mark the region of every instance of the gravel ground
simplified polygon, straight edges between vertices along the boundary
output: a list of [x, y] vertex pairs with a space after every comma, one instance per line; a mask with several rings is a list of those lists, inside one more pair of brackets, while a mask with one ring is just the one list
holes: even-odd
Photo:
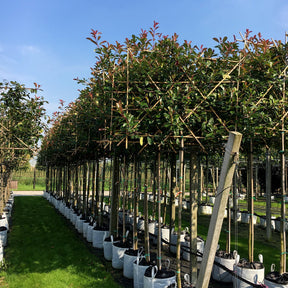
[[16, 196], [43, 196], [44, 194], [44, 192], [42, 191], [13, 191], [13, 195]]

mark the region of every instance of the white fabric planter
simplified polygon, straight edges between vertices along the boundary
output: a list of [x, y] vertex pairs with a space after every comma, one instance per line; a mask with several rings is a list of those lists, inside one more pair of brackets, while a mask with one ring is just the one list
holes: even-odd
[[[260, 225], [262, 228], [266, 228], [267, 224], [267, 222], [266, 218], [262, 217], [260, 217]], [[275, 230], [275, 217], [271, 217], [271, 229]], [[280, 225], [278, 228], [280, 229]]]
[[92, 225], [88, 225], [87, 230], [87, 238], [86, 236], [87, 241], [91, 243], [92, 241], [93, 243], [93, 238], [92, 233], [93, 235], [93, 228], [94, 228]]
[[[241, 215], [241, 214], [243, 214], [238, 211], [236, 211], [236, 221], [239, 222], [241, 221]], [[232, 211], [231, 209], [231, 217], [234, 221], [235, 220], [234, 213], [233, 209]]]
[[182, 204], [182, 208], [186, 210], [188, 209], [188, 204], [186, 200], [183, 200]]
[[[220, 267], [215, 264], [213, 266], [212, 274], [212, 278], [217, 281], [222, 282], [228, 283], [232, 283], [233, 279], [233, 278], [232, 274]], [[233, 259], [228, 259], [216, 256], [215, 257], [214, 262], [215, 262], [219, 263], [227, 268], [231, 271], [233, 271], [233, 269], [235, 262], [235, 258], [237, 257], [237, 253], [235, 250], [233, 254]]]
[[124, 254], [123, 275], [123, 276], [129, 279], [133, 279], [134, 275], [133, 274], [133, 264], [137, 259], [138, 257], [138, 260], [140, 256], [138, 256], [142, 253], [143, 249], [141, 248], [137, 250], [130, 249], [126, 250]]
[[71, 208], [70, 207], [69, 218], [70, 222], [73, 223], [74, 214], [75, 214], [73, 209]]
[[[259, 269], [252, 269], [239, 266], [238, 265], [240, 257], [241, 256], [237, 255], [237, 259], [233, 267], [233, 271], [235, 272], [236, 276], [234, 276], [233, 279], [233, 288], [248, 288], [252, 287], [252, 286], [245, 282], [241, 280], [237, 277], [238, 276], [254, 284], [263, 284], [264, 282], [265, 272], [265, 268]], [[263, 262], [263, 256], [259, 254], [259, 259], [262, 264]]]
[[111, 236], [110, 239], [110, 241], [105, 241], [105, 238], [103, 242], [104, 258], [108, 261], [112, 261], [112, 255], [113, 257], [112, 248], [113, 243], [116, 243], [120, 241], [114, 241], [113, 236]]
[[[170, 230], [171, 229], [167, 228], [163, 227], [165, 228], [161, 228], [161, 239], [165, 240], [165, 241], [169, 242], [169, 238]], [[153, 240], [154, 245], [156, 245], [158, 240], [157, 241], [158, 236], [158, 226], [156, 226], [155, 229], [155, 234], [157, 237], [154, 237]], [[166, 243], [162, 243], [162, 245], [167, 245]]]
[[138, 257], [135, 262], [134, 260], [133, 267], [133, 280], [134, 288], [143, 288], [144, 286], [144, 276], [146, 269], [150, 266], [143, 265], [139, 265], [140, 260]]
[[[250, 214], [247, 212], [242, 212], [241, 215], [241, 223], [249, 224], [250, 218]], [[253, 224], [255, 225], [257, 222], [257, 216], [255, 215], [253, 215]]]
[[[190, 252], [187, 251], [190, 251], [190, 240], [188, 241], [185, 240], [181, 245], [181, 247], [185, 248], [183, 249], [183, 253], [182, 255], [184, 260], [189, 261], [190, 261]], [[197, 238], [197, 252], [204, 253], [204, 248], [205, 244], [204, 240], [198, 237]], [[202, 257], [198, 256], [197, 257], [197, 262], [201, 262], [202, 261]]]
[[3, 247], [4, 246], [0, 245], [0, 265], [3, 260], [4, 252], [4, 251]]
[[152, 234], [156, 234], [155, 233], [156, 222], [150, 222], [148, 225], [148, 232]]
[[112, 244], [114, 244], [110, 241], [103, 241], [103, 242], [104, 258], [108, 261], [112, 261]]
[[87, 238], [87, 231], [89, 224], [89, 222], [85, 221], [83, 224], [83, 236], [86, 240]]
[[81, 217], [78, 217], [76, 225], [76, 229], [77, 229], [79, 233], [83, 233], [83, 224], [85, 220], [81, 219]]
[[6, 227], [5, 226], [1, 226], [0, 229], [1, 227], [2, 231], [0, 231], [0, 246], [6, 246], [7, 244], [7, 231], [8, 231]]
[[145, 230], [145, 223], [144, 219], [139, 218], [138, 220], [137, 227], [138, 230], [143, 231]]
[[108, 237], [109, 233], [109, 231], [103, 230], [94, 230], [93, 228], [92, 235], [92, 242], [93, 247], [103, 249], [103, 243], [105, 238]]
[[130, 249], [125, 247], [124, 248], [115, 246], [115, 243], [113, 243], [112, 248], [112, 267], [115, 269], [123, 269], [124, 259], [124, 254], [127, 249]]
[[64, 214], [67, 219], [71, 218], [70, 217], [70, 208], [66, 206], [65, 206], [64, 210], [65, 208], [65, 214]]
[[0, 221], [0, 227], [3, 226], [7, 228], [8, 231], [9, 229], [9, 225], [7, 217], [6, 217], [3, 213], [2, 218]]
[[267, 223], [266, 218], [262, 217], [261, 217], [260, 218], [260, 227], [265, 228], [266, 226], [266, 221]]
[[198, 210], [200, 215], [211, 215], [213, 210], [212, 206], [205, 205], [201, 205]]
[[210, 196], [209, 198], [209, 202], [210, 204], [214, 204], [215, 202], [215, 196]]
[[78, 218], [77, 213], [74, 213], [72, 219], [72, 223], [76, 228], [77, 218]]
[[[275, 264], [272, 264], [271, 267], [271, 272], [266, 275], [264, 281], [264, 285], [269, 288], [288, 288], [288, 280], [285, 279], [288, 279], [288, 275], [287, 271], [284, 275], [282, 273], [282, 276], [279, 272], [275, 271]], [[277, 282], [281, 282], [282, 283], [277, 283]]]
[[144, 282], [143, 280], [144, 286], [142, 287], [147, 288], [164, 288], [169, 286], [170, 285], [175, 284], [176, 286], [176, 276], [174, 272], [174, 275], [168, 278], [157, 278], [157, 274], [158, 270], [157, 266], [153, 266], [152, 269], [151, 277], [144, 275]]
[[[176, 244], [177, 245], [178, 234], [176, 232], [172, 232], [174, 233], [171, 233], [170, 242], [173, 245], [170, 245], [170, 252], [176, 254], [177, 250]], [[180, 236], [180, 248], [184, 242], [185, 244], [185, 231], [182, 231], [181, 235]]]

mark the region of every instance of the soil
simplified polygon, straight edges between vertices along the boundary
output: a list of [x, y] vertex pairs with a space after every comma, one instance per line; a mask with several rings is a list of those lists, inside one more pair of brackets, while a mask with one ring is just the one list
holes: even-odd
[[[174, 276], [175, 276], [175, 272], [171, 270], [166, 269], [164, 268], [165, 269], [158, 270], [156, 274], [155, 278], [159, 279], [163, 279], [170, 278]], [[149, 277], [151, 277], [152, 272], [152, 268], [154, 267], [150, 266], [146, 269], [144, 276]]]
[[279, 272], [273, 271], [275, 272], [271, 272], [266, 275], [265, 278], [266, 279], [271, 282], [273, 282], [279, 284], [285, 285], [288, 284], [288, 273], [283, 273], [282, 276]]

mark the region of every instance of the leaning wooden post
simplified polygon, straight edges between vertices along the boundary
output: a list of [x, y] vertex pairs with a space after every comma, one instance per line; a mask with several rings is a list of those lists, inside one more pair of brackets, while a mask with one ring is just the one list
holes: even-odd
[[238, 155], [240, 145], [242, 137], [242, 134], [237, 132], [229, 132], [229, 138], [227, 144], [221, 171], [219, 185], [217, 191], [217, 198], [216, 196], [213, 212], [211, 218], [204, 252], [197, 283], [196, 288], [207, 288], [209, 284], [212, 269], [220, 234], [224, 216], [227, 201], [232, 183], [232, 180], [236, 164], [235, 161]]

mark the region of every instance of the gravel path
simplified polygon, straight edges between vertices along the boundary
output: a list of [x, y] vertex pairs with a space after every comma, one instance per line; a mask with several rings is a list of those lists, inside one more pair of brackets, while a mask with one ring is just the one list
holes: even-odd
[[13, 195], [16, 196], [43, 196], [44, 194], [44, 192], [42, 191], [13, 191]]

